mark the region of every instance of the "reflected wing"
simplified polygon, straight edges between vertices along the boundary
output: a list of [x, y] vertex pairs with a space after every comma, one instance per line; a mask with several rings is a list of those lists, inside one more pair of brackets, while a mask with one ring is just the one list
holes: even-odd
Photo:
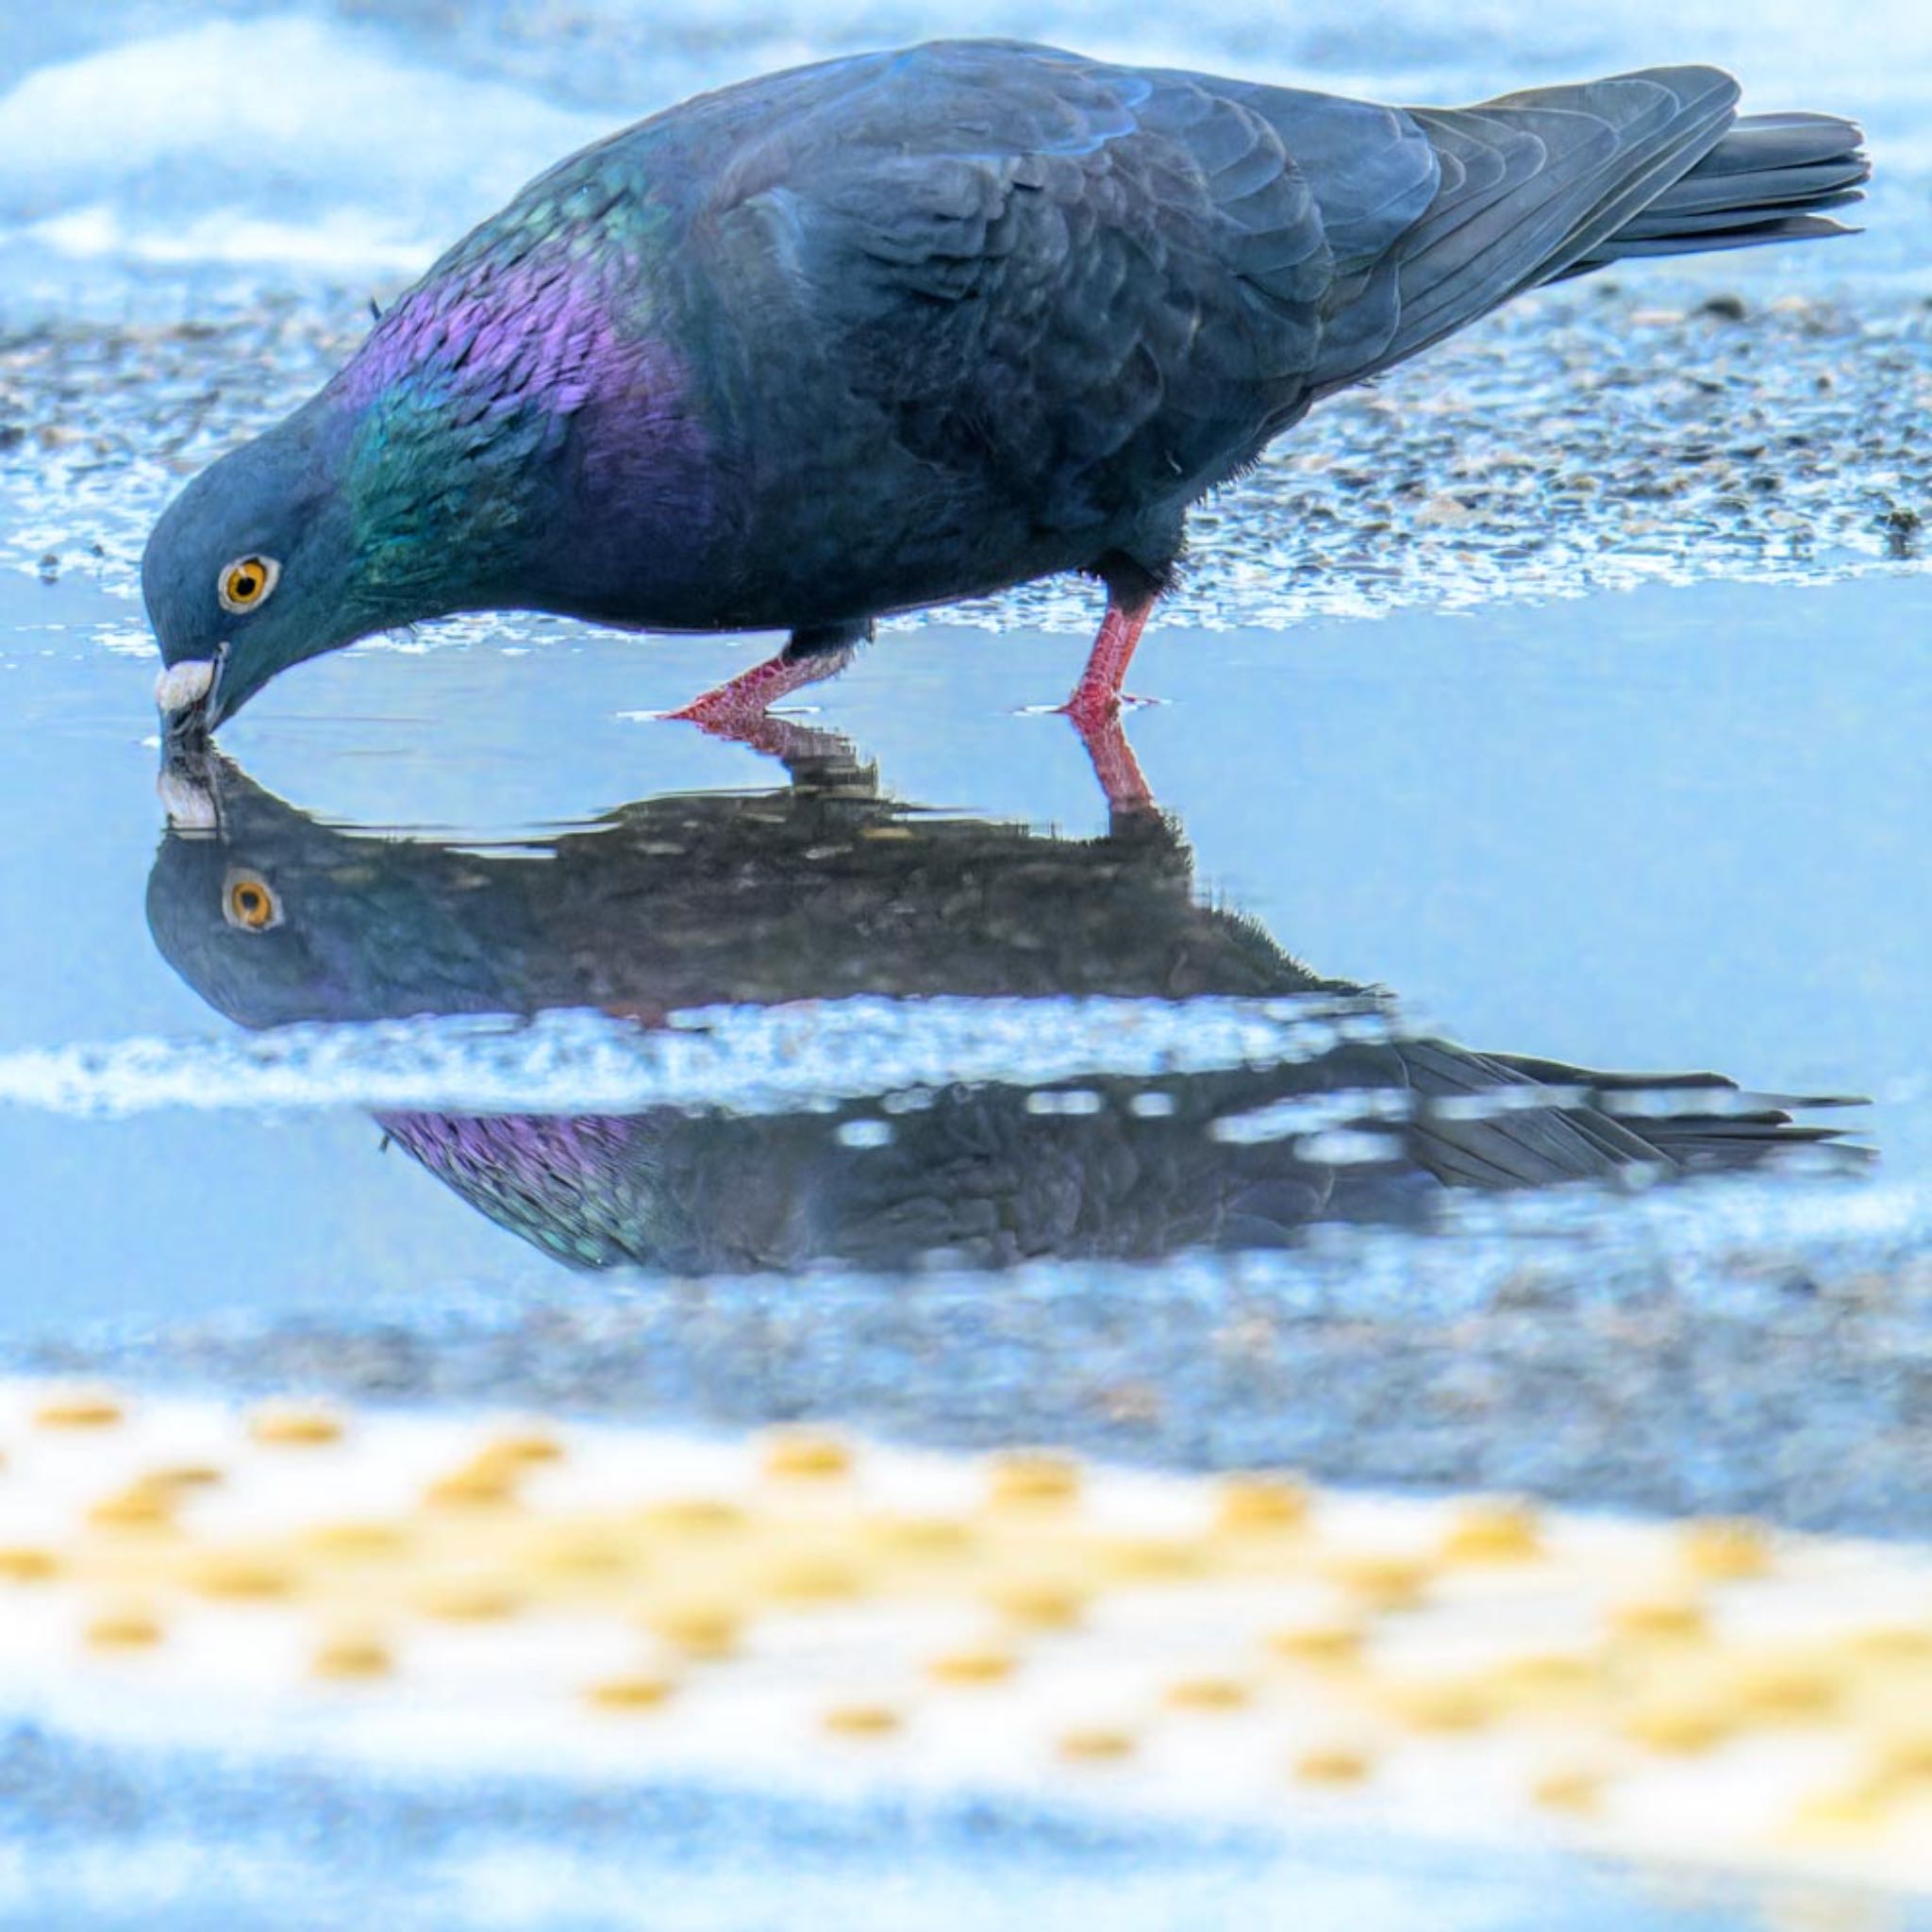
[[[1747, 1168], [1775, 1149], [1839, 1141], [1840, 1130], [1799, 1123], [1776, 1101], [1725, 1104], [1740, 1091], [1734, 1081], [1713, 1074], [1659, 1074], [1606, 1073], [1527, 1057], [1482, 1054], [1436, 1041], [1409, 1041], [1398, 1048], [1412, 1091], [1424, 1101], [1463, 1097], [1501, 1103], [1548, 1091], [1548, 1105], [1498, 1106], [1467, 1118], [1447, 1118], [1424, 1104], [1410, 1128], [1416, 1158], [1447, 1184], [1483, 1188], [1504, 1188], [1604, 1177], [1636, 1163], [1684, 1169]], [[1682, 1092], [1683, 1108], [1620, 1114], [1612, 1110], [1616, 1095]], [[1790, 1102], [1808, 1108], [1858, 1104], [1843, 1098], [1814, 1096]], [[1844, 1149], [1854, 1162], [1864, 1158], [1858, 1149]]]

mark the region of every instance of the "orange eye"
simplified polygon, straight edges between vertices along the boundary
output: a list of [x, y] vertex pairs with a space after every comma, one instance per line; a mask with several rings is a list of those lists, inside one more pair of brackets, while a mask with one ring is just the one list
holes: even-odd
[[248, 611], [262, 603], [274, 589], [279, 575], [279, 564], [274, 559], [256, 554], [234, 560], [223, 570], [218, 588], [219, 600], [225, 609], [238, 613]]
[[242, 930], [262, 931], [280, 924], [282, 915], [280, 903], [273, 888], [258, 873], [237, 872], [229, 875], [224, 886], [223, 911], [229, 925]]

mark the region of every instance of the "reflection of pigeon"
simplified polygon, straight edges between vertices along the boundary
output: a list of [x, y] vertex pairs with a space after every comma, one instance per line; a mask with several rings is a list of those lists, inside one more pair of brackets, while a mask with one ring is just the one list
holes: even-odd
[[[591, 1007], [651, 1022], [692, 1007], [860, 996], [1252, 996], [1307, 1001], [1307, 1057], [1260, 1067], [1029, 1088], [1024, 1079], [942, 1089], [908, 1108], [874, 1097], [822, 1112], [760, 1117], [658, 1108], [631, 1117], [391, 1115], [382, 1123], [396, 1141], [481, 1209], [563, 1259], [593, 1266], [634, 1259], [684, 1272], [798, 1266], [821, 1257], [888, 1266], [936, 1251], [991, 1265], [1033, 1255], [1148, 1257], [1189, 1245], [1269, 1245], [1313, 1220], [1404, 1217], [1439, 1187], [1512, 1188], [1612, 1175], [1627, 1168], [1744, 1167], [1769, 1151], [1830, 1137], [1774, 1109], [1708, 1111], [1732, 1084], [1714, 1075], [1622, 1077], [1402, 1036], [1386, 994], [1314, 975], [1241, 915], [1198, 902], [1189, 851], [1164, 819], [1124, 814], [1103, 839], [1061, 840], [1011, 824], [924, 813], [877, 796], [870, 769], [821, 751], [781, 793], [671, 795], [641, 801], [541, 848], [485, 849], [369, 837], [319, 825], [217, 760], [176, 804], [197, 828], [167, 835], [149, 880], [148, 921], [161, 953], [207, 1000], [244, 1025]], [[1349, 1158], [1300, 1126], [1269, 1139], [1244, 1130], [1283, 1102], [1305, 1102], [1369, 1137]], [[1619, 1118], [1605, 1106], [1620, 1091], [1683, 1088], [1682, 1112]], [[1362, 1039], [1337, 1040], [1337, 1008], [1379, 1021]]]
[[753, 709], [844, 654], [878, 614], [976, 594], [1058, 571], [1090, 570], [1108, 587], [1108, 620], [1073, 709], [1104, 717], [1153, 600], [1174, 573], [1188, 507], [1245, 466], [1320, 398], [1405, 360], [1524, 290], [1615, 259], [1824, 235], [1867, 173], [1852, 125], [1820, 115], [1736, 117], [1737, 83], [1713, 68], [1677, 67], [1514, 94], [1467, 109], [1401, 109], [1192, 74], [1134, 70], [1021, 43], [966, 42], [844, 58], [692, 100], [565, 160], [450, 252], [382, 318], [358, 355], [314, 401], [193, 481], [154, 532], [142, 575], [176, 723], [216, 724], [283, 668], [375, 630], [465, 608], [534, 608], [642, 628], [789, 628], [789, 657], [742, 681], [708, 715]]

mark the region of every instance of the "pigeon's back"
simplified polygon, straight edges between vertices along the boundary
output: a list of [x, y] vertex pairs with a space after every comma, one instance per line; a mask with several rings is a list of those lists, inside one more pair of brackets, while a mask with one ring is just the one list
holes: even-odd
[[1001, 552], [1030, 539], [1064, 568], [1113, 544], [1158, 559], [1186, 504], [1242, 461], [1304, 408], [1341, 277], [1381, 253], [1434, 192], [1434, 156], [1423, 133], [1400, 111], [1310, 96], [1311, 150], [1355, 160], [1324, 203], [1257, 91], [1195, 75], [1126, 70], [1032, 47], [968, 42], [841, 62], [693, 106], [692, 157], [707, 182], [691, 245], [720, 303], [713, 348], [774, 473], [886, 483], [817, 564], [827, 571], [864, 541], [863, 525], [908, 499], [944, 523], [953, 544], [984, 531]]
[[[1772, 203], [1777, 229], [1863, 176], [1854, 129], [1824, 120], [1726, 161], [1737, 84], [1714, 68], [1659, 69], [1455, 109], [1406, 109], [1190, 73], [1126, 68], [1013, 42], [951, 42], [832, 61], [703, 95], [587, 151], [540, 181], [444, 265], [449, 274], [489, 275], [502, 253], [541, 232], [601, 262], [607, 286], [634, 288], [633, 326], [660, 333], [693, 395], [677, 407], [699, 426], [706, 501], [677, 546], [703, 562], [675, 612], [615, 594], [601, 612], [633, 621], [811, 629], [988, 591], [1065, 569], [1136, 570], [1159, 586], [1181, 550], [1186, 508], [1247, 463], [1319, 398], [1415, 354], [1522, 290], [1637, 247], [1707, 246], [1727, 201]], [[604, 414], [582, 474], [624, 475], [624, 444], [661, 425]], [[631, 546], [641, 572], [663, 569], [664, 543]], [[1720, 189], [1693, 178], [1709, 158]]]

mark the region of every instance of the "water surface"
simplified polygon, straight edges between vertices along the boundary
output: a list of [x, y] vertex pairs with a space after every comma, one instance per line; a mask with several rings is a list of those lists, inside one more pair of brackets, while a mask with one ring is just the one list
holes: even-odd
[[[339, 1357], [375, 1386], [730, 1419], [821, 1412], [958, 1442], [1041, 1434], [1194, 1464], [1305, 1459], [1340, 1477], [1524, 1485], [1586, 1500], [1769, 1510], [1801, 1523], [1916, 1531], [1928, 1520], [1912, 1420], [1927, 1174], [1924, 897], [1912, 828], [1925, 819], [1924, 708], [1899, 675], [1927, 605], [1910, 572], [1819, 586], [1654, 590], [1537, 610], [1155, 638], [1129, 725], [1163, 815], [1111, 824], [1073, 734], [1014, 702], [1058, 681], [1074, 653], [1052, 636], [926, 627], [888, 639], [825, 697], [792, 770], [652, 716], [717, 663], [717, 644], [558, 635], [522, 649], [352, 652], [283, 682], [225, 737], [234, 758], [156, 797], [155, 751], [135, 722], [145, 672], [59, 630], [14, 657], [17, 797], [3, 876], [24, 929], [61, 930], [19, 966], [0, 1077], [25, 1280], [5, 1316], [16, 1348], [263, 1377], [327, 1371], [328, 1337], [422, 1335]], [[1645, 1119], [1757, 1103], [1591, 1090], [1527, 1058], [1617, 1074], [1720, 1074], [1760, 1095], [1871, 1100], [1793, 1111], [1850, 1146], [1631, 1145]], [[24, 619], [83, 623], [86, 592], [24, 584], [9, 598]], [[237, 883], [275, 903], [268, 932], [233, 915]]]

